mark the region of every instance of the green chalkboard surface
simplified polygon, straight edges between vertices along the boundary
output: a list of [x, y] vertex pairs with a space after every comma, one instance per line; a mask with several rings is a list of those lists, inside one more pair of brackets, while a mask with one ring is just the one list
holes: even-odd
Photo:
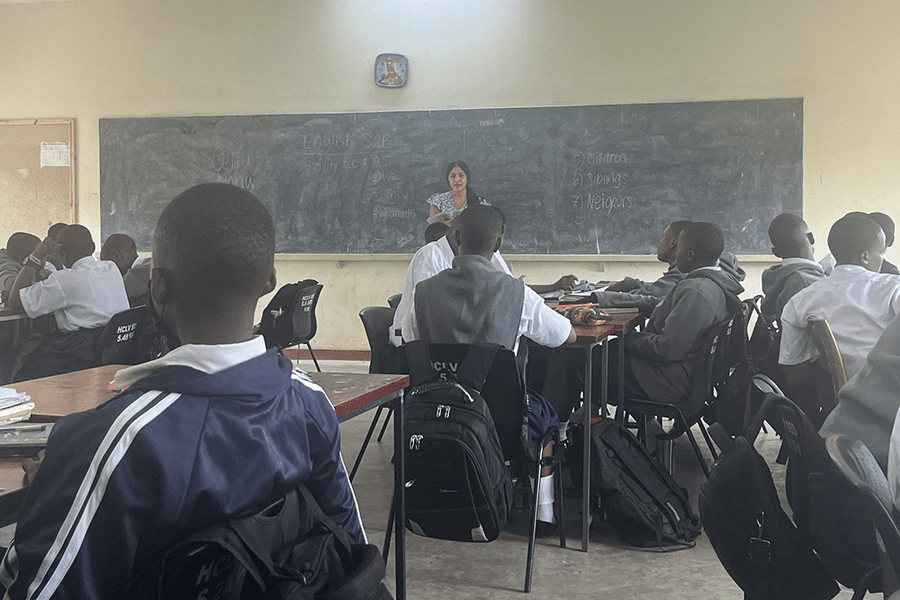
[[774, 216], [785, 211], [802, 212], [802, 99], [784, 99], [621, 105], [289, 115], [132, 118], [100, 120], [101, 233], [128, 232], [143, 250], [150, 250], [155, 222], [164, 205], [186, 187], [202, 182], [227, 181], [251, 190], [270, 208], [276, 224], [279, 253], [412, 253], [422, 245], [430, 195], [450, 189], [444, 177], [447, 163], [463, 159], [471, 169], [470, 187], [508, 215], [504, 251], [511, 254], [652, 254], [665, 224], [678, 219], [715, 221], [724, 229], [730, 250], [739, 254], [768, 254], [767, 225]]

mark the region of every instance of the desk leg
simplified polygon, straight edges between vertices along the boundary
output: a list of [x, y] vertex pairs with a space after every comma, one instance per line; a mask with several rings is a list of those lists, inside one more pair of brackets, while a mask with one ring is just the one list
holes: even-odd
[[395, 456], [394, 481], [395, 485], [394, 498], [395, 515], [394, 519], [395, 535], [395, 549], [396, 581], [395, 596], [396, 600], [406, 600], [405, 529], [405, 488], [404, 484], [406, 476], [405, 471], [405, 430], [404, 421], [405, 403], [403, 391], [396, 401], [394, 416], [394, 440]]

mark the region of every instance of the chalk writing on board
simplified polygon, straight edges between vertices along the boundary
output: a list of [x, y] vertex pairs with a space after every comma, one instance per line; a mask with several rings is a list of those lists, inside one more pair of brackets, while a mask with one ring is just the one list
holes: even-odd
[[780, 212], [802, 213], [802, 98], [784, 99], [620, 105], [407, 111], [332, 114], [133, 118], [100, 120], [101, 233], [129, 232], [142, 250], [150, 250], [154, 225], [164, 205], [188, 186], [207, 181], [226, 181], [254, 191], [274, 216], [278, 253], [414, 253], [422, 244], [429, 196], [449, 190], [444, 171], [449, 161], [464, 160], [472, 170], [468, 185], [507, 215], [503, 249], [515, 253], [590, 254], [651, 254], [663, 229], [671, 220], [701, 217], [716, 221], [724, 230], [730, 251], [740, 254], [768, 254], [767, 224]]

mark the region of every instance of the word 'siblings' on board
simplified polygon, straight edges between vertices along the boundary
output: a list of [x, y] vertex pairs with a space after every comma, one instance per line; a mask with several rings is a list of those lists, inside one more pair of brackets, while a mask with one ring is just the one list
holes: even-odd
[[574, 155], [575, 168], [580, 168], [583, 166], [598, 166], [610, 164], [627, 164], [627, 155], [624, 153], [602, 152], [596, 153], [586, 153], [578, 151]]
[[224, 149], [216, 147], [212, 154], [212, 169], [217, 172], [234, 170], [242, 168], [249, 168], [251, 161], [251, 157], [238, 151], [234, 151], [228, 154]]
[[608, 195], [601, 193], [589, 193], [585, 195], [580, 194], [573, 196], [572, 205], [577, 209], [598, 211], [605, 210], [608, 216], [616, 209], [627, 210], [633, 206], [632, 196]]
[[587, 173], [587, 179], [583, 173], [575, 173], [573, 176], [573, 185], [575, 188], [585, 186], [590, 187], [611, 186], [617, 189], [627, 184], [628, 175], [620, 172], [597, 172], [595, 173]]

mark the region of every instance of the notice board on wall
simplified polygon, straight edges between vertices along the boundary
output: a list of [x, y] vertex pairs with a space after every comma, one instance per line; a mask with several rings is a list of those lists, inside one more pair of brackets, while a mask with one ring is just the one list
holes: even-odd
[[430, 195], [449, 190], [444, 170], [451, 161], [463, 160], [471, 167], [470, 187], [505, 213], [507, 221], [503, 250], [510, 254], [652, 254], [667, 223], [682, 219], [715, 221], [725, 232], [728, 250], [740, 254], [769, 254], [768, 224], [777, 213], [802, 211], [802, 157], [803, 103], [802, 98], [678, 103], [317, 114], [100, 119], [101, 213], [103, 236], [120, 231], [133, 235], [141, 250], [149, 250], [157, 217], [167, 202], [188, 186], [207, 181], [226, 181], [250, 190], [266, 204], [275, 219], [279, 253], [349, 254], [412, 253], [422, 245]]
[[58, 222], [73, 223], [75, 215], [75, 187], [74, 118], [51, 119], [0, 120], [0, 198], [3, 204], [3, 227], [0, 233], [0, 247], [4, 246], [9, 236], [16, 231], [30, 232], [43, 240], [49, 226]]

